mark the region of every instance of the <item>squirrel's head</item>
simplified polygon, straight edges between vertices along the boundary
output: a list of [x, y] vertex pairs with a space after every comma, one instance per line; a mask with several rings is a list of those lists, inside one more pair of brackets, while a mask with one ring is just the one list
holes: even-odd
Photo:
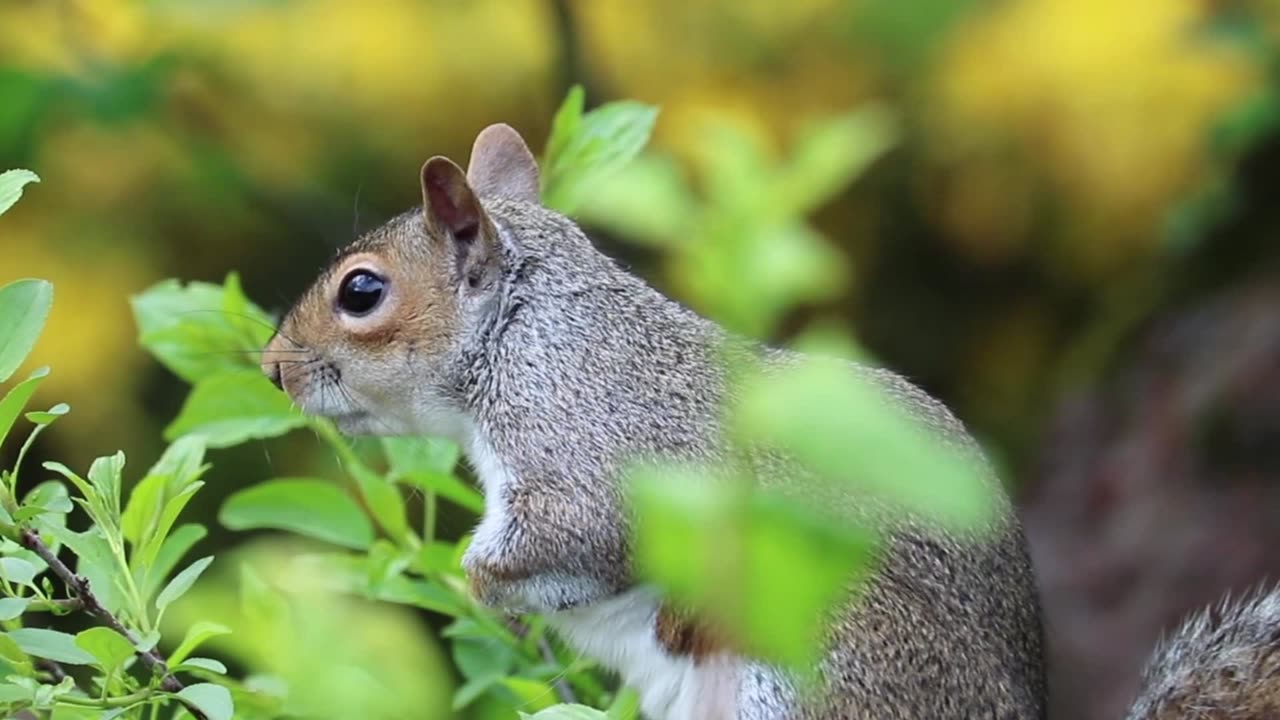
[[262, 354], [261, 368], [304, 412], [333, 418], [345, 433], [384, 435], [450, 431], [449, 375], [463, 362], [462, 341], [496, 299], [503, 272], [501, 230], [482, 205], [481, 198], [537, 204], [539, 187], [537, 163], [518, 133], [506, 125], [492, 125], [477, 136], [466, 173], [446, 157], [431, 157], [420, 170], [424, 204], [362, 237], [343, 250], [286, 315]]

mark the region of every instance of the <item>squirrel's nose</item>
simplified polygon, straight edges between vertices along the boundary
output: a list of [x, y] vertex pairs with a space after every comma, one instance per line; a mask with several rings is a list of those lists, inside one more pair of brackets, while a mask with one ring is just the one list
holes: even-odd
[[283, 390], [282, 367], [276, 352], [279, 336], [275, 335], [267, 344], [264, 348], [261, 358], [261, 369], [269, 381], [279, 389]]
[[278, 389], [283, 390], [282, 374], [279, 362], [271, 362], [264, 364], [263, 369], [266, 376]]

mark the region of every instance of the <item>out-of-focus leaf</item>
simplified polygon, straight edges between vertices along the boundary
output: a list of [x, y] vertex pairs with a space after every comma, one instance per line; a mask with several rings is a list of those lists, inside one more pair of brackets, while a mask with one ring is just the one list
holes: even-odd
[[639, 698], [636, 692], [629, 688], [624, 687], [619, 690], [613, 702], [607, 710], [607, 717], [611, 720], [639, 720], [640, 716]]
[[85, 665], [94, 663], [95, 657], [77, 645], [75, 637], [69, 634], [51, 630], [35, 628], [21, 628], [6, 633], [25, 653], [62, 663], [77, 665]]
[[397, 542], [404, 541], [410, 532], [403, 498], [395, 484], [363, 467], [349, 467], [359, 487], [362, 498], [380, 527]]
[[184, 286], [172, 280], [159, 283], [131, 299], [135, 320], [139, 329], [139, 342], [170, 370], [187, 381], [194, 383], [214, 375], [239, 370], [258, 370], [256, 351], [261, 349], [272, 334], [274, 325], [266, 313], [243, 296], [236, 275], [230, 275], [225, 286], [196, 282]]
[[197, 707], [211, 720], [230, 720], [234, 715], [234, 704], [229, 690], [222, 686], [209, 683], [198, 683], [186, 687], [177, 693], [179, 697]]
[[199, 435], [209, 447], [221, 448], [236, 445], [246, 440], [275, 437], [306, 424], [306, 419], [292, 404], [287, 396], [279, 391], [258, 370], [239, 370], [209, 376], [197, 383], [185, 403], [177, 419], [165, 429], [165, 438], [171, 440], [189, 434]]
[[635, 158], [647, 143], [657, 116], [658, 108], [633, 101], [619, 101], [608, 103], [582, 115], [582, 89], [576, 88], [570, 92], [555, 120], [542, 167], [542, 199], [544, 204], [563, 213], [572, 213], [594, 185], [599, 183]]
[[328, 481], [308, 479], [276, 479], [242, 490], [232, 495], [223, 505], [219, 513], [219, 522], [233, 530], [269, 528], [289, 531], [320, 540], [355, 549], [367, 549], [374, 538], [373, 529], [366, 515], [349, 495]]
[[904, 389], [896, 389], [897, 399], [871, 379], [873, 375], [842, 361], [808, 358], [783, 369], [747, 381], [737, 406], [730, 412], [744, 441], [785, 448], [824, 479], [836, 484], [832, 489], [836, 494], [869, 493], [902, 508], [965, 530], [983, 527], [992, 517], [996, 492], [986, 475], [988, 471], [975, 451], [939, 434], [939, 429], [921, 426], [902, 405]]
[[585, 224], [620, 232], [632, 239], [656, 246], [665, 246], [679, 242], [696, 230], [697, 207], [693, 201], [693, 194], [674, 162], [668, 157], [646, 154], [638, 157], [611, 177], [609, 182], [597, 184], [583, 201], [578, 214], [579, 220]]
[[[0, 215], [2, 215], [16, 203], [22, 195], [24, 186], [30, 183], [37, 183], [41, 180], [35, 173], [24, 169], [13, 169], [0, 173]], [[5, 378], [0, 377], [0, 382]]]
[[880, 157], [894, 144], [897, 133], [893, 119], [887, 110], [878, 106], [869, 106], [848, 114], [827, 120], [810, 128], [800, 137], [778, 181], [777, 193], [780, 197], [776, 205], [782, 217], [805, 215], [817, 209], [844, 189], [876, 159]]
[[533, 714], [520, 712], [519, 717], [523, 720], [608, 720], [609, 716], [603, 712], [587, 706], [574, 704], [562, 704], [545, 709]]
[[421, 471], [447, 474], [452, 472], [460, 456], [460, 451], [456, 443], [443, 438], [433, 437], [382, 437], [382, 445], [390, 464], [393, 475], [401, 475]]
[[540, 711], [555, 706], [557, 697], [555, 689], [547, 683], [520, 677], [507, 677], [502, 679], [502, 685], [517, 697], [518, 707], [530, 710]]
[[230, 634], [232, 630], [224, 625], [206, 621], [197, 621], [187, 629], [184, 639], [169, 657], [170, 662], [177, 664], [183, 663], [190, 654], [208, 639], [222, 635]]
[[823, 522], [812, 508], [732, 480], [718, 480], [685, 470], [641, 471], [634, 476], [633, 500], [637, 515], [637, 561], [642, 572], [730, 633], [736, 643], [763, 657], [802, 668], [811, 663], [820, 644], [826, 614], [870, 565], [872, 536], [863, 529], [837, 522]]
[[174, 670], [179, 671], [191, 668], [195, 668], [223, 675], [227, 674], [227, 668], [222, 662], [209, 658], [194, 657], [186, 660]]

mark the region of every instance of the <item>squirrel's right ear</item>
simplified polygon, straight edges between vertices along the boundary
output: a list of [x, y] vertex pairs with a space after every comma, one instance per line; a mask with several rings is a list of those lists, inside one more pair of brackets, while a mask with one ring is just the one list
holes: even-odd
[[493, 228], [461, 168], [444, 156], [435, 156], [426, 162], [421, 171], [421, 177], [424, 202], [424, 221], [430, 234], [451, 243], [459, 275], [475, 286], [496, 258], [496, 245]]
[[535, 204], [539, 202], [539, 172], [535, 158], [518, 132], [507, 124], [495, 124], [487, 127], [478, 135], [473, 145], [466, 178], [479, 195], [501, 197]]

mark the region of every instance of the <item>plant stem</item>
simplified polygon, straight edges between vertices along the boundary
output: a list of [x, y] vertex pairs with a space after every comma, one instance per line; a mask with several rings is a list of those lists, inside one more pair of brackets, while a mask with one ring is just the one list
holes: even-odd
[[[100, 603], [94, 594], [87, 579], [72, 572], [43, 542], [35, 531], [25, 528], [19, 532], [22, 546], [38, 555], [81, 602], [84, 610], [127, 639], [135, 648], [137, 656], [153, 673], [161, 678], [160, 687], [167, 692], [176, 693], [183, 689], [183, 684], [169, 672], [165, 660], [156, 649], [138, 650], [139, 640], [115, 616]], [[198, 720], [209, 720], [197, 706], [184, 702], [189, 712]]]

